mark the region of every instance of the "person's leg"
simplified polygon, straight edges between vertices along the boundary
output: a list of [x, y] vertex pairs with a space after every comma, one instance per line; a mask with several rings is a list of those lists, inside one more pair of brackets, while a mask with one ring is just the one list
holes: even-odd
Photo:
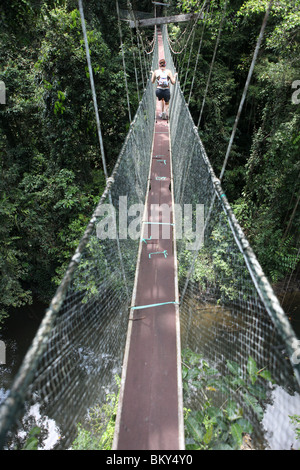
[[165, 105], [165, 112], [167, 118], [169, 115], [169, 102], [166, 102]]
[[163, 117], [164, 116], [163, 112], [164, 114], [164, 109], [165, 103], [162, 95], [163, 95], [162, 91], [161, 89], [157, 89], [156, 91], [156, 95], [158, 99], [158, 101], [161, 101], [161, 114], [159, 114], [159, 117]]
[[169, 111], [170, 95], [170, 90], [166, 90], [165, 95], [165, 116], [167, 119], [169, 115]]

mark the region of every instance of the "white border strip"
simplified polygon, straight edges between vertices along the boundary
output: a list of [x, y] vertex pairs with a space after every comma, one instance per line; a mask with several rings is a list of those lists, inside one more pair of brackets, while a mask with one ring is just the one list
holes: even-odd
[[178, 278], [178, 262], [177, 257], [176, 234], [176, 224], [174, 207], [175, 207], [174, 199], [173, 182], [172, 155], [172, 151], [170, 129], [170, 120], [169, 122], [169, 133], [170, 165], [171, 187], [171, 191], [173, 214], [173, 232], [174, 266], [174, 271], [175, 299], [176, 305], [175, 303], [176, 327], [176, 335], [177, 357], [177, 379], [178, 413], [179, 435], [179, 450], [185, 450], [184, 422], [183, 401], [182, 371], [181, 364], [181, 338], [179, 301]]

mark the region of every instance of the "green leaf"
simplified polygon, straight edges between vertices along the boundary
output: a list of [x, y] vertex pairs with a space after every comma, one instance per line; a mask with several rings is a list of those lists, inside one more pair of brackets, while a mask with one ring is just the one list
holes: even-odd
[[188, 372], [188, 368], [184, 366], [182, 366], [182, 377], [183, 379], [187, 376]]
[[39, 427], [35, 426], [30, 430], [28, 438], [25, 443], [23, 449], [24, 450], [37, 450], [38, 446], [38, 441], [37, 437], [41, 430]]
[[257, 374], [258, 370], [257, 367], [256, 362], [250, 355], [248, 361], [247, 366], [247, 370], [252, 384], [254, 384], [256, 382], [257, 378]]
[[257, 416], [260, 421], [263, 417], [263, 410], [259, 403], [258, 403], [257, 399], [248, 393], [244, 393], [243, 396], [245, 401], [247, 405], [251, 407], [257, 415]]
[[246, 382], [240, 377], [229, 375], [225, 377], [226, 382], [232, 387], [239, 387], [246, 386]]
[[223, 414], [221, 409], [217, 407], [212, 406], [207, 409], [207, 414], [210, 418], [212, 423], [217, 423], [217, 418], [223, 418]]
[[203, 438], [203, 442], [208, 445], [210, 442], [213, 436], [213, 425], [210, 425], [205, 434]]
[[272, 381], [271, 372], [269, 370], [265, 369], [263, 371], [259, 372], [259, 374], [258, 375], [268, 381]]
[[236, 444], [239, 449], [242, 446], [243, 442], [242, 430], [241, 426], [237, 423], [233, 423], [231, 426], [231, 433]]
[[241, 376], [241, 370], [239, 364], [234, 361], [227, 361], [226, 365], [231, 373], [238, 376]]
[[227, 416], [227, 418], [231, 421], [237, 420], [238, 419], [242, 417], [242, 410], [238, 407], [237, 403], [233, 401], [229, 401], [229, 402], [226, 408]]
[[250, 422], [247, 419], [241, 418], [235, 422], [241, 427], [243, 433], [251, 434], [253, 431], [253, 427]]
[[203, 429], [202, 429], [200, 424], [197, 421], [191, 414], [186, 421], [186, 426], [188, 431], [193, 438], [196, 442], [201, 442], [203, 438]]
[[265, 388], [258, 384], [252, 385], [249, 384], [248, 389], [247, 389], [250, 394], [255, 396], [256, 398], [264, 400], [266, 397], [266, 392]]

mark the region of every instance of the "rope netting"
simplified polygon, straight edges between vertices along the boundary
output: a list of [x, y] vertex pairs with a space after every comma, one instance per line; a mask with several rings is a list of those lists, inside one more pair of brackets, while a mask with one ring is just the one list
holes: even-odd
[[[56, 448], [65, 449], [72, 448], [78, 435], [79, 424], [85, 430], [94, 415], [98, 412], [97, 431], [99, 440], [103, 433], [101, 447], [105, 448], [105, 435], [111, 412], [107, 397], [118, 392], [118, 378], [121, 374], [122, 361], [124, 352], [139, 243], [139, 227], [134, 224], [139, 218], [138, 208], [144, 205], [152, 146], [155, 117], [155, 95], [153, 86], [149, 80], [112, 174], [107, 180], [107, 186], [72, 259], [64, 278], [55, 295], [33, 342], [13, 383], [8, 397], [0, 408], [0, 427], [1, 447], [8, 449], [19, 449], [23, 447], [33, 429], [40, 428], [39, 449]], [[152, 53], [153, 63], [157, 63], [157, 46]], [[130, 236], [124, 232], [132, 226]]]
[[[186, 444], [199, 449], [199, 442], [206, 442], [207, 448], [230, 448], [232, 435], [242, 447], [246, 438], [251, 439], [252, 448], [288, 449], [297, 444], [291, 416], [300, 414], [300, 397], [299, 342], [235, 217], [220, 184], [213, 171], [178, 82], [172, 90], [172, 107], [170, 111], [170, 121], [175, 203], [180, 208], [176, 226], [179, 278], [181, 331], [183, 358], [184, 406], [190, 410], [186, 422]], [[185, 228], [186, 218], [181, 216], [188, 205], [192, 205], [192, 223], [188, 232]], [[175, 71], [165, 31], [165, 48], [168, 67]]]

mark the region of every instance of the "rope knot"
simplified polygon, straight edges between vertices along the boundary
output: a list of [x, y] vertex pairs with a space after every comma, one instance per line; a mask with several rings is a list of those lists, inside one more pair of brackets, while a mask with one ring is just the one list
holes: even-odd
[[107, 178], [107, 185], [112, 185], [114, 182], [114, 177], [110, 176], [112, 177]]

